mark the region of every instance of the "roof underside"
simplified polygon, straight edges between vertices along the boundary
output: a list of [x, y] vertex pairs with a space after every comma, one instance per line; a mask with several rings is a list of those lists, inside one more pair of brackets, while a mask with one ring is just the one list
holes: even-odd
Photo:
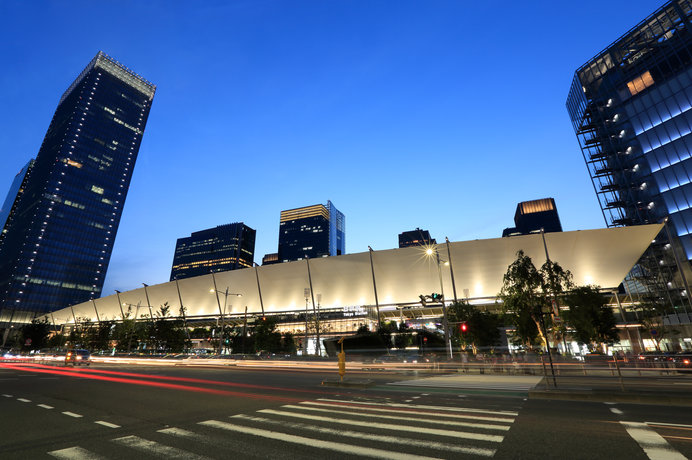
[[[247, 308], [250, 313], [262, 311], [259, 293], [260, 288], [264, 309], [268, 313], [301, 310], [306, 306], [305, 291], [309, 286], [307, 262], [303, 260], [259, 267], [216, 273], [216, 288], [223, 293], [217, 296], [213, 293], [214, 283], [211, 275], [204, 275], [179, 281], [180, 295], [188, 316], [217, 315], [224, 305], [224, 291], [243, 296], [228, 295], [224, 314], [241, 314]], [[616, 288], [663, 226], [659, 224], [544, 234], [550, 259], [571, 271], [577, 284], [595, 284], [603, 288]], [[546, 256], [541, 234], [448, 243], [458, 298], [488, 300], [496, 297], [501, 288], [503, 276], [519, 250], [523, 250], [539, 266], [545, 262]], [[426, 256], [421, 246], [372, 252], [372, 258], [380, 307], [418, 303], [419, 295], [440, 292], [440, 278], [435, 257]], [[316, 303], [325, 308], [333, 308], [375, 305], [373, 285], [369, 254], [366, 252], [309, 260]], [[180, 305], [178, 290], [174, 281], [125, 292], [119, 294], [125, 313], [130, 305], [138, 318], [149, 313], [148, 295], [151, 307], [154, 311], [167, 302], [171, 307], [171, 313], [177, 316]], [[96, 310], [100, 319], [120, 319], [122, 315], [116, 294], [53, 312], [56, 323], [73, 322], [73, 317], [97, 319]], [[441, 276], [446, 299], [453, 299], [453, 292], [449, 266], [441, 265]], [[446, 245], [441, 243], [437, 246], [442, 263], [449, 259]]]

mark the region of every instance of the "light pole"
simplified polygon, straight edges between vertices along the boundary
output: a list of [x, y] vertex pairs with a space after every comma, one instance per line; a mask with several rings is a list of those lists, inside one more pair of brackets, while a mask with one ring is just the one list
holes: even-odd
[[375, 301], [377, 316], [377, 322], [378, 330], [380, 329], [381, 325], [379, 305], [378, 298], [374, 268], [372, 255], [374, 250], [369, 246], [368, 246], [370, 261], [372, 278], [373, 280], [373, 285]]
[[[436, 247], [434, 251], [432, 247], [428, 247], [425, 251], [426, 255], [431, 256], [435, 254], [439, 280], [440, 284], [440, 293], [442, 297], [443, 321], [443, 326], [445, 346], [449, 359], [453, 358], [449, 331], [446, 305], [444, 295], [444, 290], [441, 269], [439, 253]], [[447, 264], [449, 262], [444, 262]]]
[[[219, 339], [219, 350], [218, 354], [221, 355], [223, 350], [224, 328], [224, 315], [226, 310], [227, 304], [227, 299], [229, 295], [238, 297], [242, 297], [242, 294], [236, 293], [228, 293], [229, 289], [227, 286], [224, 292], [216, 289], [216, 283], [214, 277], [214, 288], [210, 289], [210, 293], [215, 293], [220, 314], [220, 321], [221, 331]], [[224, 304], [222, 311], [219, 298], [219, 294], [224, 294]]]

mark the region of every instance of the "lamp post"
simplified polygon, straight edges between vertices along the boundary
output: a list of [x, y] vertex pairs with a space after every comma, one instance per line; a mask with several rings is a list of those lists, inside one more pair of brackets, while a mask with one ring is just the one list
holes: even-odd
[[379, 305], [378, 298], [374, 268], [373, 261], [373, 249], [369, 246], [368, 246], [370, 261], [372, 277], [373, 281], [373, 285], [375, 301], [377, 316], [377, 322], [378, 330], [380, 329], [381, 325]]
[[[215, 277], [213, 277], [214, 281], [214, 288], [210, 289], [210, 293], [215, 293], [220, 314], [220, 321], [221, 331], [219, 339], [219, 349], [218, 354], [221, 355], [223, 350], [224, 328], [225, 327], [224, 320], [224, 316], [227, 305], [227, 299], [229, 295], [238, 297], [242, 297], [242, 294], [236, 293], [230, 293], [228, 287], [223, 291], [216, 289]], [[224, 294], [224, 304], [222, 311], [219, 298], [219, 294]]]
[[[446, 305], [444, 295], [444, 290], [441, 271], [441, 263], [439, 255], [437, 248], [433, 251], [432, 247], [428, 247], [425, 252], [427, 256], [431, 256], [435, 254], [439, 280], [440, 284], [440, 291], [442, 298], [443, 320], [443, 326], [445, 346], [448, 356], [450, 359], [453, 357], [452, 352], [451, 343], [448, 324], [447, 313]], [[447, 264], [449, 262], [444, 262]]]

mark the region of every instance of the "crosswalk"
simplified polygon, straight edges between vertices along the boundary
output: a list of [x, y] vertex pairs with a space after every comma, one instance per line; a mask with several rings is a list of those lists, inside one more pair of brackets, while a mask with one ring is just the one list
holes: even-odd
[[540, 376], [491, 375], [462, 374], [457, 375], [437, 376], [392, 382], [387, 384], [393, 386], [416, 387], [450, 388], [457, 389], [486, 390], [502, 390], [516, 392], [527, 392], [537, 386], [544, 377]]
[[411, 459], [493, 457], [519, 414], [515, 411], [493, 410], [475, 407], [458, 407], [395, 403], [384, 401], [321, 398], [243, 414], [233, 414], [224, 419], [201, 420], [177, 427], [167, 427], [149, 432], [117, 436], [91, 445], [69, 446], [46, 453], [55, 458], [75, 460], [123, 458], [128, 456], [182, 459], [226, 458], [241, 455], [261, 457], [330, 458], [347, 456], [398, 460]]

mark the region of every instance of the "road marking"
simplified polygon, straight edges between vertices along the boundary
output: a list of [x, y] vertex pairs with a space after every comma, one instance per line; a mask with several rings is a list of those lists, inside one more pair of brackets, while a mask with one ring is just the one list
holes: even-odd
[[157, 442], [150, 441], [133, 435], [114, 439], [113, 442], [145, 452], [151, 455], [162, 456], [167, 458], [184, 459], [194, 459], [201, 460], [206, 458], [181, 449], [176, 448], [164, 445]]
[[230, 417], [297, 429], [317, 432], [323, 434], [354, 438], [362, 440], [367, 440], [419, 447], [430, 449], [435, 449], [466, 454], [490, 457], [494, 456], [496, 450], [492, 449], [476, 447], [467, 447], [433, 441], [427, 441], [394, 436], [379, 435], [361, 432], [328, 428], [320, 426], [296, 422], [279, 421], [266, 418], [241, 414]]
[[172, 427], [162, 429], [156, 431], [163, 434], [164, 434], [186, 438], [193, 439], [201, 440], [202, 439], [206, 439], [206, 436], [186, 430], [180, 428]]
[[421, 396], [427, 396], [430, 394], [425, 393], [422, 393]]
[[413, 401], [412, 399], [407, 399], [409, 400], [405, 400], [405, 402], [409, 403]]
[[80, 418], [84, 417], [82, 415], [67, 411], [65, 411], [61, 413], [63, 414], [72, 417], [76, 418]]
[[418, 399], [421, 397], [419, 396], [413, 396], [412, 399]]
[[500, 443], [504, 439], [503, 436], [447, 430], [418, 427], [371, 422], [340, 419], [335, 419], [331, 417], [316, 416], [308, 414], [297, 413], [267, 409], [264, 409], [257, 412], [268, 414], [318, 421], [322, 421], [331, 423], [392, 430], [428, 434], [434, 435], [477, 440]]
[[614, 402], [604, 402], [604, 404], [609, 405], [614, 405], [618, 403]]
[[14, 395], [6, 394], [2, 394], [2, 396], [8, 398], [12, 398], [13, 396]]
[[681, 454], [676, 450], [661, 436], [652, 429], [648, 427], [646, 423], [621, 421], [620, 423], [625, 427], [628, 433], [639, 445], [644, 451], [647, 456], [652, 460], [686, 460], [686, 457]]
[[121, 426], [104, 421], [96, 421], [93, 423], [98, 424], [106, 427], [113, 428], [120, 428]]
[[491, 411], [472, 408], [452, 407], [442, 406], [420, 405], [401, 404], [391, 403], [362, 402], [358, 401], [337, 400], [326, 398], [318, 398], [318, 401], [323, 401], [354, 404], [367, 405], [394, 407], [401, 407], [411, 409], [427, 409], [441, 411], [462, 412], [481, 413], [499, 415], [514, 416], [518, 416], [518, 412], [510, 411]]
[[340, 414], [362, 417], [389, 419], [408, 421], [432, 424], [459, 426], [492, 430], [506, 431], [510, 430], [510, 426], [466, 422], [445, 420], [438, 420], [424, 419], [420, 417], [404, 417], [397, 415], [388, 415], [361, 413], [348, 411], [327, 409], [303, 406], [295, 405], [285, 405], [281, 408], [291, 409], [308, 410], [318, 412]]
[[623, 413], [623, 411], [617, 408], [615, 408], [611, 407], [610, 410], [613, 413], [618, 415], [622, 415]]
[[26, 402], [31, 402], [31, 400], [23, 398], [17, 398], [18, 401], [28, 403]]
[[[412, 414], [419, 415], [433, 415], [437, 417], [454, 418], [499, 422], [504, 423], [514, 423], [514, 418], [469, 415], [455, 414], [443, 414], [424, 412], [412, 410], [405, 410], [397, 409], [396, 413]], [[351, 405], [345, 404], [324, 403], [308, 401], [299, 403], [305, 405], [311, 405], [348, 408], [356, 410], [365, 410], [373, 412], [383, 412], [392, 413], [391, 409], [373, 408], [369, 408], [355, 407]]]
[[71, 447], [63, 449], [49, 452], [47, 454], [60, 459], [73, 460], [100, 460], [104, 458], [100, 456], [80, 447]]
[[651, 422], [647, 421], [643, 423], [645, 423], [648, 425], [654, 425], [672, 427], [692, 428], [692, 425], [681, 424], [677, 424], [660, 422]]
[[252, 428], [214, 420], [203, 421], [198, 423], [202, 425], [214, 427], [225, 430], [243, 433], [276, 440], [307, 446], [330, 450], [356, 456], [364, 456], [396, 460], [411, 459], [431, 459], [434, 457], [426, 457], [384, 450], [322, 440], [293, 435], [280, 432]]
[[37, 404], [37, 406], [45, 409], [52, 409], [55, 407], [47, 405], [43, 404]]

